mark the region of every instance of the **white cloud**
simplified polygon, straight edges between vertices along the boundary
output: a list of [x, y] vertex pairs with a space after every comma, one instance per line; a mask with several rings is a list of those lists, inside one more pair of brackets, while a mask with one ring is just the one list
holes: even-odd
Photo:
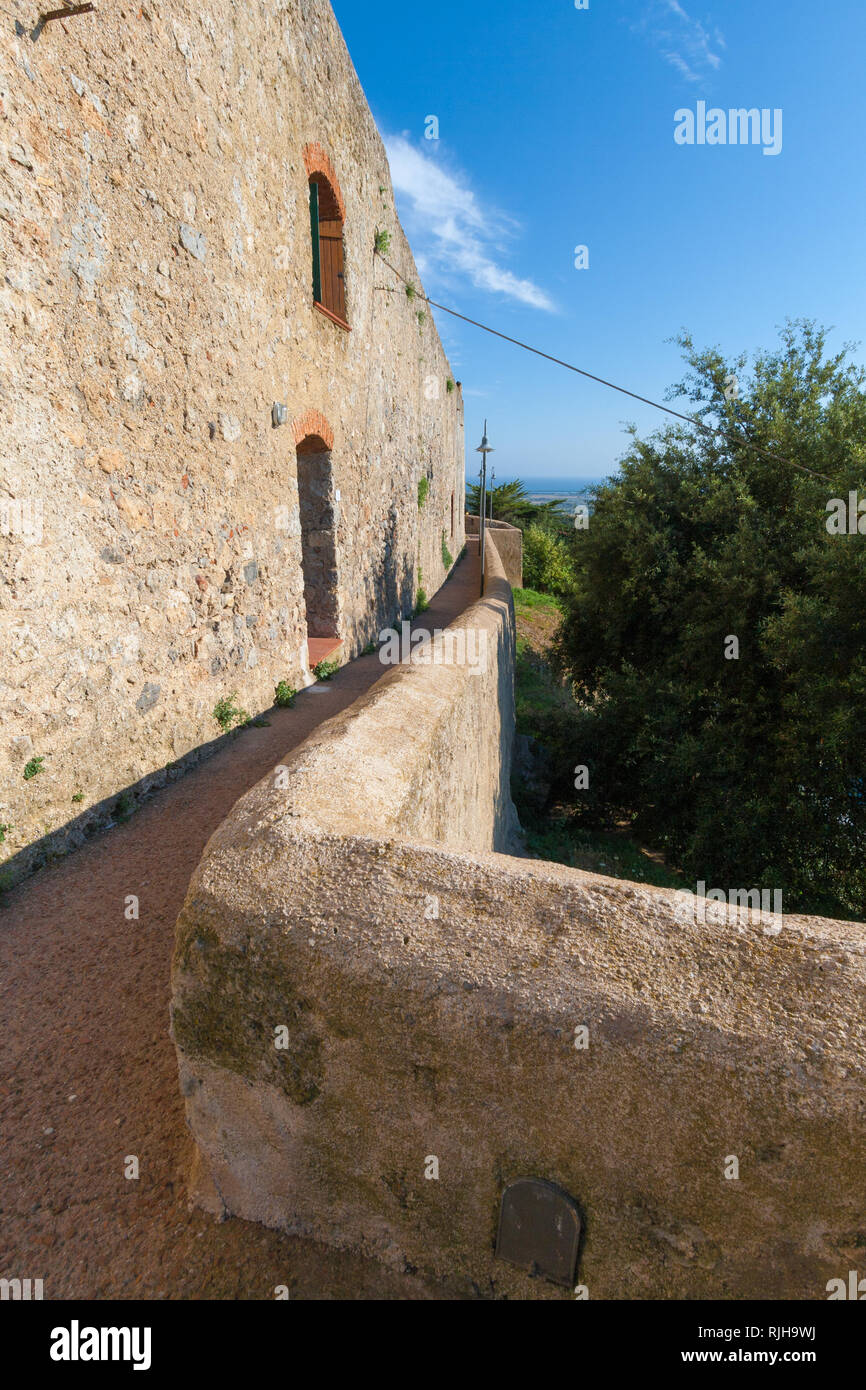
[[456, 271], [466, 275], [477, 288], [502, 295], [535, 308], [553, 312], [556, 308], [547, 293], [529, 279], [521, 278], [498, 262], [504, 251], [503, 243], [513, 232], [515, 224], [493, 208], [481, 207], [475, 194], [462, 177], [443, 168], [439, 159], [421, 151], [403, 135], [386, 137], [386, 148], [402, 217], [414, 243], [421, 248], [415, 260], [421, 273], [451, 279]]
[[678, 0], [652, 0], [641, 22], [632, 26], [633, 31], [642, 33], [660, 53], [664, 60], [676, 69], [689, 82], [701, 81], [709, 70], [717, 71], [723, 59], [717, 50], [726, 48], [725, 41], [718, 28], [714, 28], [712, 36], [700, 21], [692, 17]]

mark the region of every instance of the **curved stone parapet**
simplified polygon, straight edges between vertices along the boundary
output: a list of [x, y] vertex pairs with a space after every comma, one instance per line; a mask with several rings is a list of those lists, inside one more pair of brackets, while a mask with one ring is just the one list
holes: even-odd
[[596, 1299], [827, 1298], [827, 1283], [862, 1265], [862, 1164], [864, 1121], [866, 938], [856, 924], [740, 911], [714, 903], [699, 913], [691, 896], [498, 853], [510, 832], [507, 777], [513, 644], [510, 593], [493, 543], [486, 593], [458, 622], [488, 634], [490, 660], [483, 676], [456, 665], [400, 666], [343, 714], [327, 723], [277, 772], [245, 795], [211, 840], [191, 885], [178, 925], [171, 1012], [188, 1119], [199, 1150], [198, 1197], [213, 1209], [308, 1235], [439, 1279], [445, 1296], [560, 1298], [575, 1294], [495, 1257], [500, 1201], [514, 1180], [535, 1177], [560, 1189], [580, 1217], [579, 1290]]

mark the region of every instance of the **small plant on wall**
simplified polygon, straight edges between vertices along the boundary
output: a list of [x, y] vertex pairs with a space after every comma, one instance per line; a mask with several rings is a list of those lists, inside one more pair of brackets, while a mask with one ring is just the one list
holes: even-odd
[[447, 544], [446, 533], [443, 529], [442, 534], [441, 551], [443, 566], [449, 571], [453, 563], [453, 558]]
[[427, 499], [430, 485], [429, 479], [426, 475], [419, 480], [418, 487], [418, 505], [419, 509], [423, 507]]
[[388, 255], [391, 245], [391, 234], [386, 229], [377, 231], [374, 244], [376, 253], [382, 256]]
[[330, 680], [339, 668], [339, 662], [331, 660], [323, 660], [313, 668], [313, 672], [317, 680], [326, 681]]
[[297, 692], [296, 688], [292, 687], [287, 681], [281, 680], [275, 688], [275, 704], [281, 708], [287, 708], [293, 705]]
[[418, 569], [418, 587], [416, 597], [415, 615], [422, 613], [428, 610], [430, 606], [423, 584], [423, 574], [421, 566], [419, 562]]
[[233, 692], [228, 696], [221, 697], [215, 706], [212, 715], [224, 733], [230, 731], [233, 727], [245, 725], [250, 722], [250, 715], [237, 705], [237, 694]]

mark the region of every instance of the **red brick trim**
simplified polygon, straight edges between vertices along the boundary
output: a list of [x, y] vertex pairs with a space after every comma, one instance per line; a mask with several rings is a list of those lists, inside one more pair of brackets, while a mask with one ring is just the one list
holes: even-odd
[[293, 432], [296, 445], [300, 445], [304, 439], [310, 436], [316, 436], [322, 439], [328, 449], [332, 449], [334, 442], [334, 433], [326, 418], [317, 410], [310, 409], [303, 414], [295, 418], [293, 422]]
[[325, 178], [333, 191], [340, 213], [341, 220], [346, 221], [345, 204], [334, 167], [326, 151], [318, 142], [307, 144], [303, 150], [303, 159], [308, 179], [317, 174]]

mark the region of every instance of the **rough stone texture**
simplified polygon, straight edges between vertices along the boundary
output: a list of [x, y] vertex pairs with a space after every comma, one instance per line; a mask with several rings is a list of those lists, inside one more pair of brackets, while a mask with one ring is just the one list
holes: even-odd
[[[424, 324], [372, 247], [378, 228], [393, 234], [389, 258], [409, 280], [421, 284], [397, 218], [384, 150], [330, 7], [324, 0], [284, 0], [248, 6], [217, 0], [203, 10], [182, 0], [169, 0], [47, 24], [36, 44], [28, 37], [36, 13], [16, 4], [24, 34], [7, 22], [0, 40], [0, 239], [5, 277], [0, 288], [0, 404], [5, 444], [0, 483], [0, 647], [0, 825], [8, 825], [0, 852], [15, 877], [47, 852], [62, 852], [112, 813], [119, 792], [160, 781], [166, 764], [194, 758], [219, 731], [211, 711], [232, 690], [250, 713], [270, 707], [276, 682], [308, 683], [296, 450], [298, 422], [329, 445], [335, 501], [339, 626], [346, 660], [413, 604], [420, 562], [428, 595], [443, 580], [442, 531], [455, 559], [464, 543], [461, 505], [450, 535], [451, 496], [463, 496], [462, 400], [430, 317]], [[313, 308], [307, 166], [316, 145], [337, 181], [343, 205], [349, 333]], [[42, 772], [25, 782], [23, 767], [33, 755], [45, 758]], [[287, 405], [287, 426], [272, 427], [273, 404]], [[426, 504], [418, 508], [418, 481], [431, 479]]]
[[[202, 1157], [198, 1199], [209, 1206], [355, 1250], [486, 1296], [553, 1298], [574, 1296], [493, 1259], [499, 1202], [506, 1183], [523, 1175], [553, 1180], [578, 1200], [586, 1227], [578, 1278], [593, 1298], [826, 1298], [826, 1283], [862, 1263], [866, 944], [859, 926], [797, 916], [778, 921], [754, 912], [730, 927], [711, 904], [706, 924], [687, 921], [685, 895], [467, 847], [493, 845], [500, 833], [498, 754], [509, 738], [482, 689], [481, 678], [446, 667], [401, 668], [320, 731], [288, 761], [284, 787], [270, 776], [243, 798], [209, 843], [180, 915], [173, 973], [173, 1028], [188, 1119]], [[510, 606], [493, 544], [490, 587], [462, 621], [500, 624], [496, 685], [511, 677]], [[473, 719], [472, 754], [455, 760], [461, 719]], [[730, 1155], [740, 1159], [739, 1180], [723, 1176]], [[439, 1180], [424, 1178], [431, 1155], [439, 1159]], [[589, 1046], [578, 1050], [575, 1029], [586, 1026]], [[287, 1048], [274, 1047], [279, 1027], [286, 1027]]]
[[[522, 533], [520, 529], [502, 521], [488, 519], [487, 526], [488, 534], [492, 531], [496, 531], [496, 541], [498, 553], [505, 572], [505, 576], [512, 588], [523, 588], [522, 551]], [[479, 532], [479, 516], [466, 513], [465, 519], [466, 534], [477, 536]]]

